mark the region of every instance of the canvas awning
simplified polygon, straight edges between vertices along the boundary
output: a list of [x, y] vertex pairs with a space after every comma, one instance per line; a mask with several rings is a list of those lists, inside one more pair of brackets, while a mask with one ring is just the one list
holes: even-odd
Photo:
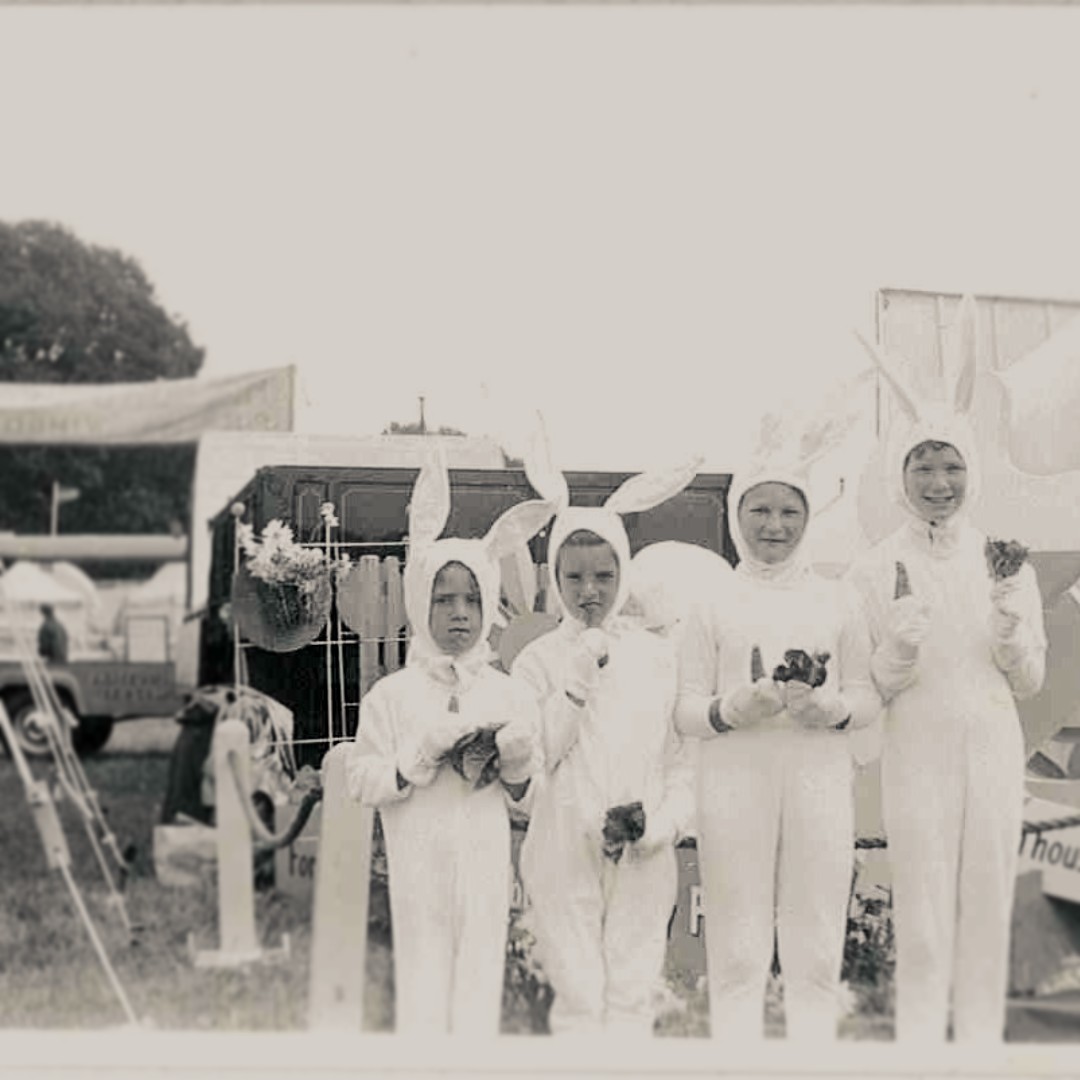
[[293, 428], [295, 368], [290, 366], [216, 379], [197, 378], [133, 383], [87, 384], [5, 384], [0, 404], [0, 443], [125, 445], [193, 443], [206, 431], [290, 432]]

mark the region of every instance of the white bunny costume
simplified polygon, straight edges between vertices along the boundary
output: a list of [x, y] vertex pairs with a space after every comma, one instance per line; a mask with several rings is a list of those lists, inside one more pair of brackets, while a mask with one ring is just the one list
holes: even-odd
[[[546, 774], [536, 787], [529, 830], [522, 850], [521, 873], [530, 900], [540, 959], [556, 993], [549, 1020], [553, 1033], [651, 1035], [654, 1018], [652, 992], [664, 965], [667, 926], [676, 900], [677, 868], [674, 844], [692, 816], [691, 763], [672, 723], [677, 681], [674, 656], [667, 642], [620, 613], [630, 589], [630, 547], [620, 514], [651, 508], [680, 491], [696, 474], [696, 464], [667, 473], [633, 476], [599, 508], [571, 508], [565, 478], [551, 466], [541, 431], [540, 445], [532, 448], [525, 467], [537, 492], [560, 505], [547, 546], [552, 592], [563, 614], [560, 626], [527, 645], [513, 663], [512, 676], [530, 690], [541, 709]], [[568, 536], [587, 529], [609, 542], [621, 569], [615, 603], [600, 627], [587, 630], [565, 607], [555, 578], [559, 552]], [[602, 832], [608, 808], [637, 801], [644, 805], [646, 834], [616, 862], [604, 856]], [[592, 666], [593, 684], [581, 704], [567, 696], [576, 662]]]
[[[764, 1038], [764, 998], [776, 938], [783, 977], [787, 1038], [822, 1043], [835, 1039], [839, 1010], [838, 994], [854, 855], [853, 765], [848, 733], [872, 722], [881, 706], [870, 677], [868, 635], [855, 593], [847, 585], [818, 576], [804, 559], [805, 537], [784, 561], [766, 565], [753, 557], [740, 528], [738, 512], [744, 495], [761, 483], [782, 483], [802, 493], [811, 520], [808, 468], [850, 430], [846, 421], [811, 428], [800, 444], [765, 446], [746, 470], [735, 476], [728, 497], [730, 530], [741, 561], [722, 590], [703, 597], [681, 637], [677, 725], [684, 734], [700, 737], [697, 797], [699, 865], [702, 877], [712, 1038], [753, 1043]], [[825, 721], [802, 714], [771, 676], [789, 649], [829, 653], [826, 684], [816, 691]], [[740, 702], [751, 692], [753, 648], [759, 648], [763, 674], [756, 684], [764, 703], [753, 717]], [[709, 717], [717, 712], [734, 729], [717, 731]]]
[[[849, 576], [862, 595], [873, 643], [872, 671], [887, 706], [882, 757], [883, 810], [892, 875], [897, 949], [897, 1038], [907, 1041], [942, 1040], [946, 1037], [951, 988], [954, 1037], [959, 1040], [998, 1041], [1003, 1033], [1011, 915], [1023, 803], [1024, 745], [1014, 699], [1036, 694], [1043, 681], [1046, 645], [1040, 593], [1030, 562], [1014, 578], [992, 588], [984, 553], [985, 536], [968, 521], [968, 510], [979, 493], [979, 465], [968, 417], [975, 381], [974, 300], [966, 297], [960, 309], [959, 355], [948, 374], [956, 380], [949, 403], [922, 401], [911, 391], [889, 361], [864, 342], [891, 385], [906, 416], [886, 444], [894, 494], [909, 520], [854, 565]], [[951, 444], [967, 465], [967, 491], [961, 506], [939, 526], [926, 522], [907, 499], [903, 483], [904, 462], [911, 450], [928, 440]], [[995, 607], [1009, 608], [1020, 616], [1012, 634], [1001, 635]], [[894, 600], [897, 561], [906, 567], [913, 595]]]
[[[409, 508], [410, 550], [404, 578], [405, 601], [412, 634], [406, 667], [379, 680], [362, 700], [354, 754], [347, 771], [350, 794], [380, 811], [386, 842], [393, 927], [397, 1033], [496, 1035], [499, 1030], [508, 910], [512, 882], [509, 821], [506, 800], [498, 782], [475, 791], [448, 766], [439, 767], [432, 747], [447, 749], [462, 735], [484, 728], [498, 729], [497, 740], [512, 730], [531, 747], [526, 760], [518, 762], [514, 781], [522, 782], [541, 766], [538, 719], [533, 701], [511, 678], [492, 667], [488, 638], [499, 600], [499, 560], [538, 531], [551, 516], [551, 506], [535, 501], [518, 504], [500, 517], [483, 540], [437, 539], [449, 514], [449, 483], [442, 455], [420, 471]], [[458, 657], [441, 652], [428, 630], [432, 588], [438, 571], [452, 561], [470, 569], [480, 587], [482, 629], [477, 644]]]

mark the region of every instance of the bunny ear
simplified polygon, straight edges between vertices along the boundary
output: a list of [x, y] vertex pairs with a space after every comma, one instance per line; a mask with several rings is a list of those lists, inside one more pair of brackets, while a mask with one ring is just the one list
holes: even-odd
[[506, 511], [495, 521], [485, 537], [485, 541], [492, 558], [498, 561], [527, 545], [530, 539], [537, 534], [554, 514], [554, 506], [546, 500], [528, 500], [517, 504]]
[[409, 538], [411, 545], [422, 545], [434, 542], [441, 533], [449, 517], [450, 509], [450, 491], [449, 478], [444, 448], [437, 442], [432, 444], [427, 460], [421, 469], [413, 488], [408, 508]]
[[955, 374], [955, 384], [953, 392], [953, 407], [957, 413], [967, 413], [971, 406], [974, 394], [977, 365], [977, 308], [975, 298], [970, 294], [966, 294], [961, 301], [957, 316], [954, 343], [950, 355], [951, 362], [946, 370], [949, 376]]
[[911, 421], [918, 421], [920, 412], [917, 397], [909, 388], [893, 367], [858, 331], [854, 331], [855, 336], [871, 358], [892, 389], [901, 407]]
[[671, 469], [650, 471], [628, 478], [605, 502], [604, 507], [620, 515], [647, 510], [669, 499], [688, 485], [698, 473], [703, 459], [698, 457], [691, 461]]
[[842, 384], [830, 394], [813, 419], [803, 429], [799, 450], [800, 466], [804, 469], [827, 455], [843, 442], [865, 416], [865, 400], [860, 394], [875, 374], [873, 369], [866, 369], [853, 379]]
[[513, 614], [519, 615], [533, 611], [537, 590], [537, 578], [536, 569], [527, 546], [521, 545], [500, 560], [500, 572], [502, 587]]
[[569, 503], [569, 489], [564, 475], [554, 464], [543, 416], [537, 412], [537, 424], [530, 438], [524, 457], [524, 468], [529, 482], [542, 498], [554, 504], [556, 509], [564, 507]]

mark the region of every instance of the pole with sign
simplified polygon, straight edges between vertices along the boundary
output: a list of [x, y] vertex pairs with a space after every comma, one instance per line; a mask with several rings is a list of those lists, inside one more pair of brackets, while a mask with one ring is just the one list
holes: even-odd
[[58, 534], [58, 518], [60, 504], [76, 500], [81, 492], [75, 488], [65, 487], [54, 479], [52, 486], [50, 521], [50, 535], [54, 536]]

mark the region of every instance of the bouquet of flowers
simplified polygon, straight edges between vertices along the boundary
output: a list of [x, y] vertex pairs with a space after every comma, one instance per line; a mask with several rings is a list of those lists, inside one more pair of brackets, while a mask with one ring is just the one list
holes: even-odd
[[[347, 558], [334, 559], [324, 547], [302, 544], [296, 541], [292, 528], [278, 518], [265, 525], [259, 537], [250, 524], [237, 521], [237, 540], [243, 555], [238, 581], [234, 586], [234, 601], [237, 587], [242, 593], [253, 592], [260, 608], [259, 616], [253, 620], [246, 604], [241, 603], [238, 613], [247, 615], [243, 629], [255, 644], [278, 651], [289, 651], [307, 642], [294, 637], [297, 630], [309, 641], [320, 632], [329, 614], [332, 576], [340, 579], [351, 568]], [[323, 516], [330, 527], [333, 507], [323, 507]], [[266, 624], [255, 627], [254, 622]]]
[[477, 791], [497, 779], [499, 772], [499, 758], [494, 729], [483, 729], [464, 735], [444, 757], [459, 775]]
[[814, 688], [821, 686], [826, 680], [827, 675], [826, 664], [830, 657], [828, 652], [816, 653], [812, 656], [803, 650], [794, 649], [784, 652], [785, 663], [777, 666], [773, 673], [773, 679], [778, 682], [801, 681]]
[[621, 860], [626, 844], [637, 842], [645, 833], [645, 816], [641, 801], [610, 808], [606, 813], [603, 831], [603, 855], [617, 863]]
[[987, 539], [984, 550], [990, 575], [994, 581], [1000, 581], [1016, 575], [1027, 558], [1029, 549], [1015, 541], [1006, 541], [994, 539]]

